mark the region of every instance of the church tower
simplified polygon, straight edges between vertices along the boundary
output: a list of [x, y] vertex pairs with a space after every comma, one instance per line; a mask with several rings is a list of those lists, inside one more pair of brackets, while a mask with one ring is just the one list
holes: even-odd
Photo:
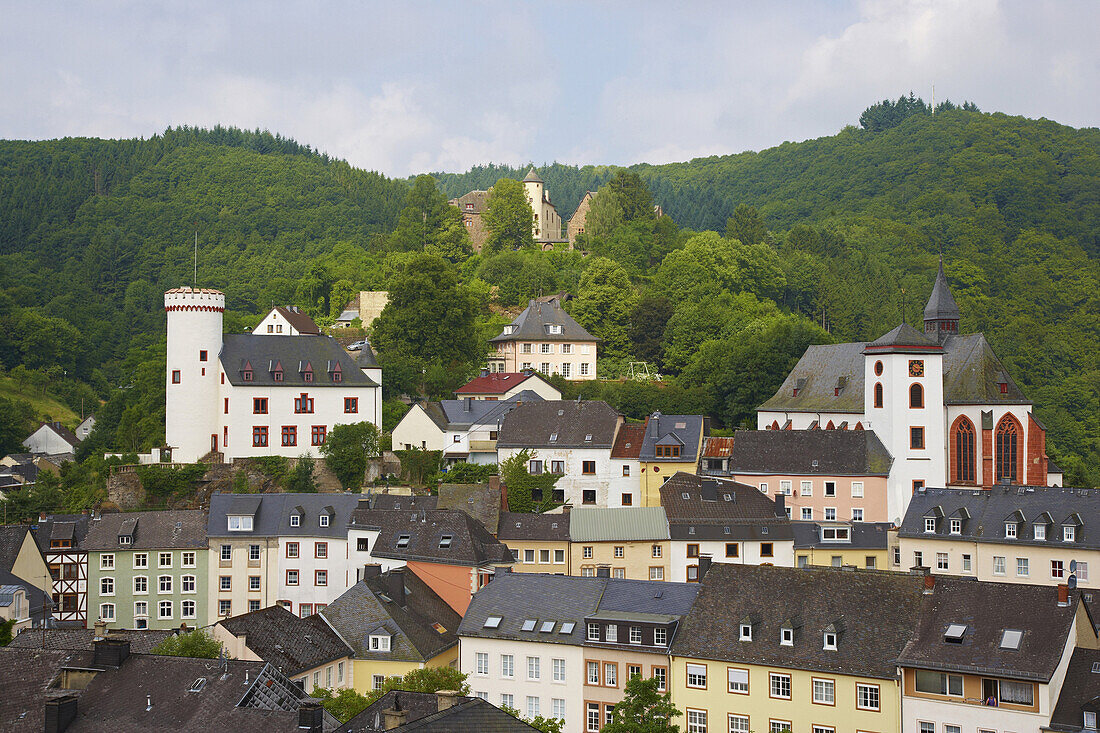
[[950, 290], [944, 273], [942, 257], [940, 257], [938, 273], [928, 302], [924, 311], [924, 333], [942, 344], [947, 337], [958, 334], [960, 316], [958, 306]]
[[163, 300], [167, 317], [166, 414], [166, 443], [173, 451], [173, 462], [194, 462], [211, 451], [220, 450], [219, 437], [218, 387], [225, 295], [217, 290], [185, 287], [168, 290]]

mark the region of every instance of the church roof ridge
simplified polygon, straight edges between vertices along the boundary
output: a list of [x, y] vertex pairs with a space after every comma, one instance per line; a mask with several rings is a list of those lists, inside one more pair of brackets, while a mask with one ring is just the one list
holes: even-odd
[[924, 311], [924, 320], [958, 320], [960, 316], [959, 307], [952, 294], [944, 272], [942, 255], [939, 261], [938, 272], [928, 302]]

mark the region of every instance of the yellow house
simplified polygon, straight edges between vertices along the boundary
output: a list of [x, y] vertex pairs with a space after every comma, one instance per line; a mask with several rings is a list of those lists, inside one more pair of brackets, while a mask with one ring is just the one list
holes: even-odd
[[581, 507], [570, 511], [569, 533], [570, 537], [570, 566], [574, 575], [596, 577], [604, 569], [606, 577], [642, 580], [670, 580], [670, 546], [668, 522], [663, 509], [659, 507], [641, 507], [603, 508]]
[[794, 533], [795, 567], [818, 566], [851, 566], [859, 568], [887, 570], [899, 568], [891, 567], [892, 548], [897, 546], [897, 532], [891, 523], [842, 522], [838, 523], [810, 522], [793, 522], [792, 526]]
[[640, 463], [641, 506], [652, 507], [661, 505], [660, 486], [678, 471], [696, 475], [704, 436], [710, 431], [707, 418], [697, 415], [663, 415], [659, 412], [655, 412], [646, 419], [644, 435], [638, 459]]
[[364, 570], [365, 577], [318, 614], [352, 650], [352, 688], [363, 694], [381, 688], [387, 677], [402, 676], [416, 668], [458, 666], [458, 626], [462, 617], [413, 573], [400, 568], [381, 574], [381, 565], [368, 565]]
[[512, 552], [515, 562], [512, 566], [512, 572], [533, 573], [531, 572], [571, 575], [571, 560], [569, 538], [569, 525], [571, 516], [569, 512], [544, 514], [500, 512], [497, 539], [504, 543]]
[[732, 733], [790, 730], [818, 733], [884, 732], [901, 730], [901, 695], [895, 661], [917, 624], [923, 597], [923, 577], [878, 571], [808, 567], [804, 569], [715, 563], [702, 579], [699, 594], [671, 648], [670, 680], [673, 702], [683, 712], [686, 731], [728, 730]]
[[48, 594], [52, 593], [52, 580], [48, 565], [28, 525], [0, 525], [0, 569], [8, 572]]

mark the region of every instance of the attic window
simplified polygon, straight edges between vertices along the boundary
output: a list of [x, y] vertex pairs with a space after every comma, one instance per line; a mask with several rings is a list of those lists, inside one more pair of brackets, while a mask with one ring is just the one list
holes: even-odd
[[370, 651], [388, 652], [391, 648], [391, 637], [387, 634], [373, 634], [369, 636], [369, 647]]
[[494, 629], [499, 628], [502, 618], [499, 616], [488, 616], [484, 624], [484, 628], [489, 628]]
[[437, 622], [432, 623], [432, 627], [437, 633], [441, 634], [445, 634], [447, 630], [444, 626]]
[[132, 535], [119, 535], [119, 545], [131, 545], [133, 541]]
[[586, 434], [585, 437], [585, 442], [589, 442], [591, 441], [593, 437], [592, 434]]
[[1093, 662], [1091, 669], [1091, 672], [1094, 673], [1100, 674], [1100, 662]]
[[739, 637], [740, 641], [752, 641], [752, 628], [750, 624], [746, 623], [741, 623], [739, 631]]
[[1000, 648], [1004, 649], [1017, 650], [1020, 648], [1023, 632], [1019, 630], [1004, 629], [1000, 643]]
[[439, 548], [449, 548], [451, 545], [453, 539], [453, 535], [442, 535], [439, 542]]
[[533, 619], [526, 619], [522, 625], [521, 630], [526, 632], [530, 632], [534, 631], [537, 624], [537, 620]]
[[555, 621], [544, 621], [541, 625], [539, 631], [541, 633], [552, 633], [555, 625]]
[[681, 496], [683, 500], [690, 500], [690, 494], [687, 492], [682, 492]]
[[781, 638], [780, 643], [784, 646], [793, 646], [793, 628], [788, 628], [786, 627], [781, 629]]
[[727, 535], [731, 534], [731, 530], [730, 527], [726, 526], [725, 528], [724, 526], [724, 534]]
[[242, 371], [242, 377], [243, 381], [249, 382], [253, 381], [253, 371], [250, 369], [246, 369]]
[[301, 516], [298, 514], [292, 514], [289, 519], [290, 525], [292, 527], [299, 527], [301, 522]]
[[547, 333], [550, 334], [559, 335], [563, 333], [563, 326], [559, 324], [549, 324], [547, 327]]
[[575, 622], [568, 621], [562, 623], [559, 629], [559, 633], [567, 635], [573, 633], [575, 626]]
[[944, 634], [944, 641], [948, 643], [961, 644], [968, 626], [961, 624], [949, 624], [947, 629]]
[[823, 636], [823, 650], [837, 650], [837, 634], [833, 632], [825, 632]]
[[850, 528], [846, 527], [822, 527], [822, 542], [850, 542]]
[[399, 548], [407, 548], [409, 544], [410, 540], [410, 534], [400, 534], [396, 546]]
[[724, 493], [723, 496], [723, 500], [729, 502], [727, 501], [732, 501], [732, 497], [730, 493]]
[[205, 687], [207, 680], [205, 677], [200, 677], [195, 680], [190, 687], [188, 692], [192, 692], [199, 693]]
[[558, 433], [552, 433], [549, 438], [549, 442], [556, 442], [558, 439]]

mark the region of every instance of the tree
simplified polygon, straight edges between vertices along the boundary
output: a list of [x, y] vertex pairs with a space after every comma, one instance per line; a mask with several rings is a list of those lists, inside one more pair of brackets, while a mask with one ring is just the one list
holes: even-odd
[[673, 723], [673, 719], [681, 714], [672, 703], [670, 692], [660, 693], [656, 678], [644, 679], [636, 674], [625, 683], [623, 699], [615, 706], [612, 722], [601, 729], [605, 733], [679, 733], [679, 726]]
[[525, 449], [504, 460], [499, 465], [502, 484], [507, 488], [508, 510], [515, 512], [529, 512], [542, 513], [556, 505], [553, 499], [553, 488], [561, 474], [545, 473], [534, 475], [528, 471], [529, 460], [537, 457], [537, 453]]
[[[316, 482], [314, 478], [314, 474], [315, 462], [312, 456], [307, 453], [299, 457], [297, 464], [291, 474], [288, 487], [288, 491], [295, 493], [316, 493], [317, 489]], [[334, 430], [339, 426], [335, 426]]]
[[390, 248], [404, 251], [423, 251], [432, 253], [454, 262], [464, 261], [472, 252], [468, 233], [462, 223], [462, 215], [438, 189], [434, 177], [420, 174], [415, 180], [405, 200], [405, 207], [402, 211], [397, 225], [390, 237]]
[[606, 188], [615, 195], [618, 203], [622, 210], [623, 220], [627, 222], [643, 219], [653, 219], [655, 215], [652, 197], [645, 183], [637, 173], [625, 170], [619, 170], [608, 184]]
[[222, 644], [203, 629], [196, 630], [171, 636], [161, 642], [151, 650], [151, 654], [170, 656], [217, 659], [222, 653]]
[[314, 698], [320, 700], [324, 708], [341, 722], [345, 723], [357, 715], [370, 705], [372, 701], [369, 697], [361, 694], [350, 688], [336, 690], [325, 688], [314, 688], [310, 694]]
[[579, 323], [596, 336], [604, 339], [601, 352], [606, 356], [626, 357], [630, 350], [629, 327], [630, 317], [637, 302], [637, 296], [625, 269], [611, 260], [601, 257], [594, 257], [588, 261], [588, 266], [581, 277], [577, 296], [570, 304], [570, 312]]
[[666, 327], [673, 314], [673, 307], [667, 298], [659, 294], [648, 293], [640, 298], [632, 311], [630, 319], [629, 335], [632, 345], [632, 351], [637, 357], [658, 367], [662, 366], [663, 352], [663, 341]]
[[380, 435], [376, 426], [368, 422], [334, 425], [320, 449], [321, 454], [325, 457], [327, 466], [337, 477], [345, 489], [358, 490], [362, 485], [368, 460], [379, 455], [380, 445]]
[[491, 190], [482, 219], [491, 234], [482, 250], [490, 253], [509, 250], [516, 250], [533, 247], [533, 212], [529, 203], [522, 183], [514, 179], [502, 178], [495, 183]]
[[585, 233], [591, 237], [608, 237], [625, 222], [625, 215], [623, 207], [617, 195], [606, 185], [598, 190], [591, 202], [585, 218]]
[[562, 733], [564, 721], [556, 718], [545, 718], [541, 715], [537, 715], [534, 719], [529, 719], [522, 716], [519, 710], [507, 705], [502, 705], [501, 709], [510, 715], [524, 722], [531, 727], [544, 733]]
[[10, 619], [6, 620], [0, 621], [0, 647], [4, 647], [11, 643], [13, 636], [13, 628], [17, 619]]
[[741, 202], [736, 208], [733, 214], [728, 220], [726, 226], [726, 237], [740, 241], [744, 245], [752, 245], [766, 241], [767, 233], [767, 228], [756, 208]]

